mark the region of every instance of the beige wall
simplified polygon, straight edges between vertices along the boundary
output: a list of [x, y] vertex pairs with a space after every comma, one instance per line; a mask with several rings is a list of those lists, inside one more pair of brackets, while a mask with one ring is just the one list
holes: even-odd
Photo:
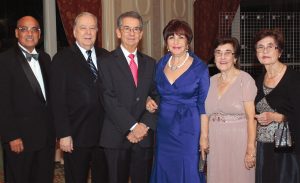
[[141, 51], [155, 58], [155, 59], [159, 59], [163, 54], [164, 48], [164, 44], [162, 36], [162, 31], [164, 27], [170, 19], [177, 18], [187, 21], [193, 28], [193, 6], [194, 0], [102, 0], [103, 16], [102, 27], [103, 33], [102, 37], [103, 43], [103, 47], [109, 50], [115, 49], [119, 45], [118, 41], [115, 36], [116, 20], [119, 15], [124, 12], [129, 11], [136, 11], [140, 13], [143, 18], [144, 22], [144, 34], [143, 39], [141, 45]]

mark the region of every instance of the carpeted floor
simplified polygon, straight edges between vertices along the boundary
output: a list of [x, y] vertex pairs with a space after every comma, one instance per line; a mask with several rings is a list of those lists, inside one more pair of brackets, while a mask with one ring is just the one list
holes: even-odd
[[64, 178], [64, 172], [63, 165], [59, 163], [56, 163], [55, 166], [54, 181], [54, 183], [65, 183]]
[[[64, 178], [64, 172], [63, 165], [59, 163], [56, 163], [55, 166], [55, 170], [54, 179], [53, 183], [65, 183]], [[0, 183], [4, 183], [3, 167], [2, 154], [2, 147], [0, 144]]]
[[[54, 179], [53, 183], [65, 183], [64, 178], [63, 164], [62, 166], [60, 163], [56, 163], [55, 166], [55, 172]], [[0, 179], [0, 183], [4, 183], [4, 179], [2, 165], [2, 161], [1, 164]]]

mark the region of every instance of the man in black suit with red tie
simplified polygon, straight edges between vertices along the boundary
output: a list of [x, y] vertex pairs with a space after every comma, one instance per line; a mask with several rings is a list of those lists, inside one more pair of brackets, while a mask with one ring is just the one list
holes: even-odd
[[59, 140], [60, 147], [63, 152], [66, 183], [80, 183], [87, 182], [89, 169], [91, 167], [92, 183], [102, 183], [107, 182], [105, 178], [107, 175], [103, 149], [99, 147], [100, 134], [104, 116], [104, 110], [102, 104], [102, 97], [100, 87], [98, 68], [103, 55], [108, 52], [104, 49], [94, 47], [98, 28], [97, 19], [93, 14], [86, 12], [82, 12], [76, 18], [74, 23], [73, 32], [76, 42], [71, 46], [57, 53], [54, 57], [51, 66], [51, 76], [50, 85], [52, 106], [57, 137]]
[[153, 81], [155, 69], [155, 60], [141, 52], [137, 51], [137, 47], [143, 35], [143, 24], [142, 17], [136, 12], [131, 11], [121, 14], [117, 21], [116, 35], [121, 40], [121, 45], [101, 61], [100, 66], [100, 71], [103, 84], [104, 104], [106, 112], [100, 141], [100, 145], [104, 147], [105, 154], [108, 165], [109, 175], [109, 183], [128, 183], [129, 177], [132, 183], [148, 183], [150, 178], [152, 163], [153, 152], [154, 130], [156, 126], [156, 115], [148, 113], [145, 108], [147, 97], [151, 95], [155, 94], [155, 86]]
[[50, 56], [44, 52], [35, 50], [35, 46], [37, 45], [41, 35], [41, 30], [39, 24], [36, 19], [30, 16], [25, 16], [18, 20], [15, 32], [18, 43], [13, 47], [0, 55], [0, 109], [1, 113], [0, 118], [0, 124], [1, 138], [5, 155], [5, 159], [6, 181], [10, 183], [53, 183], [54, 163], [55, 141], [55, 135], [53, 122], [49, 105], [48, 78], [50, 62]]

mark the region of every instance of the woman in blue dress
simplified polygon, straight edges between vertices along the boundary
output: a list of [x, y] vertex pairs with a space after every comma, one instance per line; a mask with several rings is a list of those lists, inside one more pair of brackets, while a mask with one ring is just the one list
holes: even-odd
[[156, 145], [155, 158], [150, 183], [203, 183], [203, 175], [198, 171], [199, 153], [199, 146], [201, 114], [205, 113], [204, 104], [207, 94], [209, 86], [209, 75], [207, 65], [194, 54], [193, 52], [189, 51], [189, 46], [193, 37], [191, 27], [184, 21], [174, 19], [169, 22], [163, 31], [163, 35], [168, 51], [166, 55], [160, 59], [157, 65], [155, 78], [157, 90], [160, 97], [160, 102], [158, 108], [155, 102], [149, 99], [146, 105], [147, 110], [152, 112], [158, 109], [158, 120], [157, 124]]

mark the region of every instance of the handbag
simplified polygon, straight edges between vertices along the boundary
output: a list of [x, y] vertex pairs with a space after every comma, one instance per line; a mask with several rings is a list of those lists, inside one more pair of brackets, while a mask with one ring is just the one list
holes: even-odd
[[290, 133], [288, 122], [282, 122], [283, 124], [278, 123], [278, 127], [275, 131], [274, 136], [274, 141], [275, 149], [288, 149], [292, 147], [292, 142], [291, 131]]
[[205, 172], [206, 160], [206, 156], [205, 154], [205, 159], [202, 158], [201, 151], [199, 154], [200, 158], [199, 156], [199, 163], [198, 168], [199, 172]]

